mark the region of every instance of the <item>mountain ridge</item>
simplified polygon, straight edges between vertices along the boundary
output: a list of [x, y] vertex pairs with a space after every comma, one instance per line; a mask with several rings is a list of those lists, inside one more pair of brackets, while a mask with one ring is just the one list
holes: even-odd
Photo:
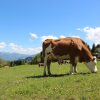
[[21, 59], [26, 59], [24, 58], [35, 56], [33, 55], [24, 54], [14, 53], [4, 52], [0, 52], [0, 58], [8, 61], [16, 60]]

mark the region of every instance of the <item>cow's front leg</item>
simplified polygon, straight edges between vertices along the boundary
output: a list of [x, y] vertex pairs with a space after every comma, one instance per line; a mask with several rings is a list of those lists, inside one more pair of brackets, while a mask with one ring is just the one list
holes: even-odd
[[77, 73], [77, 68], [75, 64], [74, 69], [74, 73]]
[[74, 74], [77, 73], [77, 69], [76, 65], [78, 64], [71, 64], [70, 69], [70, 74]]
[[74, 74], [77, 73], [77, 66], [76, 68], [77, 63], [73, 63], [75, 64], [71, 64], [70, 69], [70, 74]]
[[47, 61], [47, 65], [48, 73], [49, 77], [51, 74], [50, 67], [51, 61]]
[[46, 66], [44, 64], [44, 71], [43, 75], [46, 76]]
[[46, 71], [47, 61], [47, 57], [44, 57], [44, 71], [43, 75], [46, 76]]
[[71, 63], [70, 66], [70, 74], [74, 74], [74, 67]]

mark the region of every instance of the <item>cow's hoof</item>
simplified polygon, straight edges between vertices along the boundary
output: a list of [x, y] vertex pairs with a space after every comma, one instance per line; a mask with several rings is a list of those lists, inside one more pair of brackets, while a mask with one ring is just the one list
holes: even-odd
[[93, 72], [91, 73], [97, 74], [97, 72]]
[[46, 77], [46, 73], [44, 73], [43, 76]]
[[47, 75], [51, 76], [53, 74], [50, 73]]
[[77, 73], [70, 72], [69, 75], [75, 75]]

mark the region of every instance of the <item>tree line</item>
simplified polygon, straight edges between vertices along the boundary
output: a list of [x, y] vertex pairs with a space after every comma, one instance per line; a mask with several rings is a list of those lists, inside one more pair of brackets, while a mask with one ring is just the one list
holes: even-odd
[[19, 65], [31, 64], [30, 65], [34, 64], [38, 64], [41, 60], [41, 53], [39, 53], [37, 54], [36, 55], [32, 57], [28, 57], [24, 59], [14, 60], [16, 61], [11, 61], [9, 62], [11, 67]]

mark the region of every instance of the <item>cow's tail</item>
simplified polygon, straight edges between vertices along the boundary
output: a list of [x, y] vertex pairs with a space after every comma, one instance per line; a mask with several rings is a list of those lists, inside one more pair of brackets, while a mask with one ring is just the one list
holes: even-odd
[[39, 62], [43, 63], [44, 61], [43, 51], [40, 52], [40, 57], [41, 61]]
[[45, 57], [45, 48], [44, 43], [43, 41], [42, 48], [42, 56]]

